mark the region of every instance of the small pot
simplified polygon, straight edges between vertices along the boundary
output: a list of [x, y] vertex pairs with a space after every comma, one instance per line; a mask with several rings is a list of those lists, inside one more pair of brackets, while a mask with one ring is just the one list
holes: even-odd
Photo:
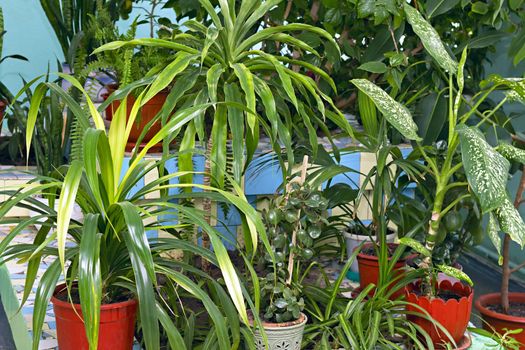
[[300, 350], [305, 327], [308, 317], [302, 312], [300, 317], [298, 320], [282, 323], [261, 322], [263, 327], [268, 341], [268, 348], [266, 348], [263, 338], [258, 329], [254, 331], [256, 350], [279, 350], [283, 349], [290, 350]]
[[[345, 236], [347, 255], [350, 257], [355, 249], [363, 242], [371, 242], [370, 236], [366, 235], [360, 235], [348, 232], [344, 232], [344, 238]], [[396, 237], [396, 233], [392, 233], [387, 235], [386, 239], [387, 243], [393, 243]], [[355, 259], [350, 268], [351, 271], [355, 272], [359, 272], [357, 259], [356, 261]]]
[[[405, 293], [407, 302], [414, 304], [425, 310], [435, 322], [439, 322], [450, 334], [457, 345], [461, 344], [461, 341], [465, 334], [470, 318], [473, 299], [473, 291], [471, 287], [458, 282], [451, 284], [450, 281], [438, 282], [438, 290], [443, 291], [449, 291], [460, 296], [459, 301], [452, 298], [446, 301], [438, 297], [430, 299], [424, 295], [419, 295], [416, 293], [420, 288], [419, 283], [411, 283], [405, 287]], [[410, 316], [410, 319], [417, 324], [429, 334], [436, 348], [445, 348], [446, 344], [450, 341], [447, 336], [436, 327], [434, 323], [422, 317]], [[421, 313], [420, 309], [408, 304], [406, 310], [417, 313]]]
[[[149, 122], [153, 120], [161, 110], [167, 99], [169, 92], [166, 90], [161, 91], [151, 99], [142, 107], [137, 115], [135, 122], [131, 130], [126, 146], [126, 152], [132, 152], [142, 132]], [[140, 147], [143, 148], [161, 129], [161, 125], [160, 121], [158, 121], [150, 126], [148, 131], [143, 138]], [[106, 120], [112, 121], [113, 115], [120, 106], [121, 101], [115, 99], [106, 109]], [[126, 109], [128, 118], [136, 99], [133, 95], [128, 95], [127, 100], [127, 105]], [[105, 101], [118, 87], [114, 85], [107, 86], [107, 93], [102, 96]], [[162, 152], [162, 143], [160, 143], [150, 148], [149, 153]]]
[[[483, 320], [483, 328], [491, 332], [492, 332], [491, 326], [500, 334], [505, 334], [506, 330], [525, 329], [525, 318], [523, 317], [513, 316], [500, 313], [491, 310], [486, 306], [493, 305], [497, 305], [501, 303], [501, 293], [492, 293], [488, 294], [482, 295], [475, 301], [475, 306], [482, 316]], [[510, 302], [519, 303], [525, 303], [525, 293], [519, 293], [515, 292], [513, 293], [509, 293]], [[520, 333], [509, 335], [522, 344], [525, 344], [525, 331]], [[520, 349], [525, 350], [525, 345], [521, 345]]]
[[[125, 350], [132, 349], [134, 336], [137, 305], [137, 300], [128, 300], [128, 301], [111, 304], [101, 305], [99, 333], [98, 346], [98, 350]], [[66, 288], [65, 284], [61, 284], [56, 287], [51, 300], [53, 307], [56, 321], [58, 348], [61, 350], [72, 350], [89, 349], [86, 333], [83, 321], [78, 315], [82, 315], [80, 304], [73, 304], [59, 300], [56, 296]]]
[[[377, 285], [379, 278], [379, 260], [377, 256], [369, 255], [360, 252], [357, 256], [358, 266], [359, 272], [360, 288], [365, 289], [368, 285], [373, 284]], [[403, 267], [405, 267], [407, 262], [411, 257], [403, 259], [399, 259], [396, 263], [393, 270], [396, 276], [403, 274]], [[392, 299], [396, 299], [403, 294], [403, 290], [401, 289], [392, 294]], [[362, 246], [362, 250], [375, 246], [374, 243], [366, 243]], [[388, 243], [389, 247], [394, 250], [397, 248], [398, 244], [392, 243]], [[375, 294], [375, 289], [371, 289], [370, 295]]]

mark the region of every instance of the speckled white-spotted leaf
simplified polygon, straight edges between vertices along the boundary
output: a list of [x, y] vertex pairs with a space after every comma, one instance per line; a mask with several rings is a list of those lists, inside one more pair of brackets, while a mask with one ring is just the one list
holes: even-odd
[[365, 79], [353, 79], [351, 81], [356, 87], [370, 98], [381, 112], [389, 123], [395, 128], [405, 137], [410, 140], [421, 140], [417, 133], [418, 129], [409, 110], [404, 106], [396, 101], [383, 90], [371, 82]]
[[417, 34], [427, 51], [442, 68], [453, 74], [457, 74], [458, 63], [450, 55], [445, 48], [441, 39], [436, 31], [423, 17], [415, 8], [405, 3], [404, 8], [407, 20], [411, 25], [413, 30]]
[[508, 174], [510, 163], [501, 155], [492, 148], [485, 140], [482, 134], [476, 129], [468, 127], [464, 125], [459, 125], [456, 129], [459, 135], [463, 163], [469, 184], [479, 201], [484, 213], [491, 211], [501, 206], [507, 199], [506, 187]]
[[509, 90], [511, 91], [506, 91], [505, 93], [508, 102], [515, 102], [525, 104], [525, 97], [523, 96], [522, 96], [515, 91], [513, 90]]
[[491, 213], [493, 212], [489, 213], [489, 219], [487, 227], [487, 234], [497, 251], [499, 256], [501, 257], [501, 251], [502, 245], [501, 238], [499, 234], [500, 229], [497, 221], [493, 213]]
[[444, 265], [439, 265], [438, 268], [439, 270], [447, 275], [463, 281], [468, 283], [471, 287], [474, 284], [468, 275], [462, 271], [456, 268], [450, 266]]
[[502, 231], [510, 236], [513, 241], [520, 244], [522, 248], [525, 244], [525, 224], [520, 214], [517, 209], [513, 206], [512, 202], [507, 198], [504, 202], [500, 207], [495, 210], [495, 214], [498, 220], [500, 227]]
[[496, 149], [500, 154], [510, 161], [518, 162], [521, 163], [525, 164], [525, 150], [517, 148], [509, 144], [500, 144]]

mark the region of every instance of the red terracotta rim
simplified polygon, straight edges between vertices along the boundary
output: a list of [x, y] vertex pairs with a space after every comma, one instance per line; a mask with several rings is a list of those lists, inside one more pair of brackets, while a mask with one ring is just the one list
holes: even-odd
[[[432, 302], [438, 300], [442, 302], [446, 305], [448, 304], [470, 302], [472, 301], [474, 294], [472, 287], [469, 286], [460, 282], [455, 282], [453, 285], [449, 280], [444, 280], [439, 283], [438, 288], [439, 290], [452, 291], [462, 296], [459, 300], [452, 298], [446, 301], [438, 297], [434, 298]], [[420, 281], [419, 281], [408, 284], [405, 288], [405, 292], [408, 300], [430, 299], [424, 295], [419, 295], [413, 292], [415, 289], [419, 289]]]
[[[521, 323], [525, 324], [525, 317], [523, 317], [508, 315], [496, 312], [491, 310], [486, 307], [488, 305], [496, 305], [500, 303], [501, 293], [490, 293], [479, 296], [475, 302], [475, 306], [478, 311], [482, 314], [490, 317], [515, 323]], [[525, 293], [511, 292], [509, 295], [510, 302], [514, 298], [522, 299], [525, 304]]]
[[[55, 289], [51, 298], [51, 303], [59, 307], [66, 308], [74, 308], [76, 310], [81, 312], [81, 305], [76, 303], [72, 304], [68, 302], [63, 301], [57, 298], [56, 299], [56, 294], [62, 291], [66, 288], [65, 284], [59, 284]], [[131, 299], [126, 301], [108, 304], [101, 304], [101, 311], [109, 310], [126, 307], [133, 304], [137, 304], [137, 299]]]
[[[377, 256], [365, 254], [360, 252], [357, 256], [357, 258], [360, 258], [365, 260], [374, 261], [378, 261], [379, 259]], [[415, 258], [418, 254], [412, 254], [402, 258], [398, 259], [398, 263], [402, 263], [411, 259]], [[367, 248], [368, 247], [375, 246], [375, 244], [370, 242], [362, 245], [361, 249]], [[400, 245], [397, 243], [388, 243], [389, 248], [390, 247], [396, 248]], [[355, 248], [354, 247], [354, 251], [359, 248], [359, 246]], [[392, 257], [389, 256], [388, 260], [391, 260]]]

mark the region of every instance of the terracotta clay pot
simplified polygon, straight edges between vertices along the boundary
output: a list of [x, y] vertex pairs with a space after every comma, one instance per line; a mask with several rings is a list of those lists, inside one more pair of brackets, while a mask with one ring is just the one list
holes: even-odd
[[[373, 284], [377, 285], [379, 278], [379, 260], [377, 256], [369, 255], [360, 252], [357, 256], [360, 284], [360, 288], [364, 290], [368, 285]], [[403, 268], [412, 256], [403, 259], [399, 259], [394, 267], [394, 272], [397, 277], [403, 274]], [[403, 290], [401, 289], [392, 294], [392, 299], [396, 299], [403, 294]], [[362, 247], [361, 251], [370, 247], [374, 247], [374, 243], [365, 243]], [[388, 243], [389, 247], [393, 250], [397, 249], [398, 244], [392, 243]], [[373, 288], [369, 294], [372, 295], [376, 292]], [[392, 283], [394, 284], [398, 281]]]
[[[476, 301], [475, 304], [476, 309], [480, 312], [484, 321], [483, 326], [485, 329], [492, 332], [491, 325], [499, 334], [504, 334], [506, 330], [525, 329], [525, 318], [498, 313], [487, 308], [487, 306], [500, 304], [501, 297], [501, 293], [492, 293], [480, 296]], [[509, 298], [511, 303], [525, 303], [525, 293], [509, 293]], [[520, 333], [511, 335], [516, 340], [523, 344], [520, 349], [525, 350], [525, 331]]]
[[[405, 287], [405, 294], [408, 302], [414, 304], [427, 311], [434, 321], [440, 323], [450, 334], [458, 345], [464, 336], [464, 335], [470, 319], [473, 299], [473, 291], [471, 287], [458, 282], [452, 284], [447, 280], [438, 283], [438, 290], [443, 291], [448, 291], [460, 296], [459, 300], [452, 298], [446, 301], [438, 297], [430, 299], [424, 295], [419, 295], [419, 283], [412, 283]], [[410, 316], [411, 320], [423, 328], [430, 336], [436, 348], [445, 348], [445, 344], [449, 342], [448, 337], [436, 327], [434, 323], [422, 317]], [[407, 310], [418, 313], [422, 312], [414, 306], [408, 305]]]
[[[130, 350], [133, 346], [137, 304], [137, 300], [130, 300], [128, 301], [103, 305], [101, 306], [98, 347], [98, 350]], [[82, 315], [80, 304], [71, 304], [58, 299], [56, 296], [66, 288], [64, 284], [57, 286], [51, 299], [55, 315], [56, 320], [58, 347], [61, 350], [88, 350], [89, 348], [83, 321], [78, 315]]]
[[[130, 133], [126, 147], [126, 152], [131, 152], [135, 146], [141, 134], [148, 124], [148, 123], [152, 121], [161, 110], [170, 92], [163, 90], [156, 95], [143, 106], [139, 112]], [[160, 121], [157, 122], [150, 126], [148, 131], [142, 140], [140, 148], [144, 147], [151, 139], [156, 134], [160, 131], [161, 127]], [[115, 99], [106, 109], [106, 120], [112, 121], [113, 115], [120, 106], [121, 101]], [[136, 100], [134, 96], [130, 94], [127, 99], [127, 105], [126, 109], [128, 116]], [[114, 84], [107, 87], [108, 92], [102, 96], [105, 101], [117, 88]], [[149, 153], [162, 152], [162, 142], [150, 148]]]
[[5, 112], [7, 105], [7, 101], [3, 100], [0, 100], [0, 130], [1, 130], [5, 113]]

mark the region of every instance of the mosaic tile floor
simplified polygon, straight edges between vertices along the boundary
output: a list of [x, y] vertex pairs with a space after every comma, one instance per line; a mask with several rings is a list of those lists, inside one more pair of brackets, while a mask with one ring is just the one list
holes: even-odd
[[[42, 335], [39, 347], [41, 350], [57, 348], [56, 333], [56, 326], [52, 306], [49, 305], [45, 316]], [[29, 330], [31, 333], [34, 301], [35, 293], [40, 279], [47, 267], [55, 258], [47, 257], [43, 260], [38, 270], [35, 284], [29, 297], [22, 310], [23, 315]], [[22, 300], [25, 281], [25, 276], [26, 264], [19, 264], [15, 261], [10, 261], [6, 264], [9, 271], [13, 287], [15, 290], [19, 301]], [[23, 244], [32, 243], [34, 236], [34, 232], [27, 231], [14, 238], [11, 244]], [[4, 227], [0, 229], [0, 242], [10, 230]]]

